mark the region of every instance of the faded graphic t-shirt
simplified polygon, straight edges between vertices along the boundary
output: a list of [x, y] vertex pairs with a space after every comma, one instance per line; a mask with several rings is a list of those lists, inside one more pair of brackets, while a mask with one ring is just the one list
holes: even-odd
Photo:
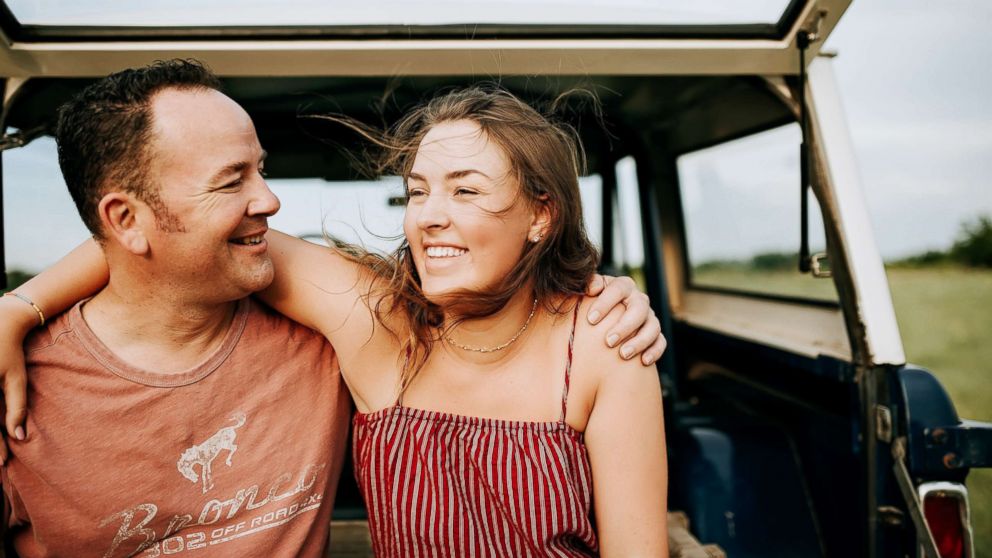
[[34, 334], [28, 341], [29, 407], [26, 442], [10, 441], [12, 456], [3, 470], [3, 488], [12, 505], [9, 525], [15, 548], [21, 556], [266, 556], [320, 556], [326, 544], [333, 499], [345, 449], [350, 406], [333, 350], [323, 337], [251, 300], [243, 300], [221, 347], [199, 366], [179, 374], [164, 374], [134, 368], [116, 358], [95, 336], [83, 320], [79, 305]]

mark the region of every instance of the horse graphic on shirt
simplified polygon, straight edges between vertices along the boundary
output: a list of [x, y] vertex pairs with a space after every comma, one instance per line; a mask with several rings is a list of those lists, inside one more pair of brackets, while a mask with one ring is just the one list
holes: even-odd
[[[202, 479], [202, 493], [206, 493], [214, 486], [211, 473], [211, 466], [222, 450], [227, 450], [226, 462], [227, 466], [232, 466], [232, 457], [238, 448], [235, 443], [236, 435], [236, 429], [246, 424], [246, 415], [241, 412], [235, 412], [230, 419], [234, 424], [221, 429], [205, 441], [189, 448], [184, 451], [177, 463], [178, 471], [186, 478], [195, 484]], [[200, 466], [200, 473], [194, 470], [196, 466]]]

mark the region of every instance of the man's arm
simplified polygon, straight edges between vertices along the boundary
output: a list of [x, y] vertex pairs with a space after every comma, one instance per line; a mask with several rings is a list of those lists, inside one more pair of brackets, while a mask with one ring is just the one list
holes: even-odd
[[595, 297], [587, 314], [588, 323], [597, 324], [618, 305], [623, 305], [625, 309], [618, 322], [607, 330], [606, 342], [609, 347], [620, 345], [621, 358], [629, 359], [640, 354], [642, 363], [646, 366], [654, 363], [663, 355], [667, 342], [661, 331], [660, 321], [651, 309], [649, 297], [638, 290], [635, 282], [630, 277], [614, 277], [595, 275], [587, 288], [587, 294]]

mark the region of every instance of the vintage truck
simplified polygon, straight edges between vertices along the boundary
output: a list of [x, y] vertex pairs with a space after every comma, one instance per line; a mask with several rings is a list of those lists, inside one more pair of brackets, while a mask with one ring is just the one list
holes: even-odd
[[[553, 0], [472, 2], [367, 2], [349, 6], [294, 0], [267, 7], [264, 2], [160, 2], [151, 7], [121, 2], [35, 2], [0, 1], [0, 75], [3, 79], [3, 259], [8, 270], [38, 271], [86, 236], [58, 176], [52, 129], [58, 104], [97, 76], [163, 58], [198, 58], [224, 77], [226, 92], [250, 111], [269, 157], [266, 167], [284, 208], [272, 224], [302, 236], [353, 231], [372, 244], [395, 232], [403, 200], [396, 180], [369, 181], [356, 174], [344, 153], [356, 138], [306, 115], [337, 111], [375, 123], [389, 122], [411, 105], [444, 88], [492, 80], [538, 105], [569, 91], [562, 116], [579, 128], [590, 164], [582, 185], [588, 228], [602, 249], [604, 268], [637, 275], [652, 299], [670, 345], [658, 368], [664, 389], [670, 465], [670, 509], [682, 510], [695, 537], [735, 557], [765, 556], [973, 557], [967, 478], [970, 468], [992, 466], [992, 425], [962, 420], [935, 376], [906, 362], [882, 262], [875, 244], [829, 56], [819, 51], [851, 0], [711, 1], [690, 9], [677, 2], [558, 2]], [[362, 501], [346, 473], [334, 517], [343, 520], [363, 518]], [[786, 272], [773, 263], [782, 251], [791, 253]]]

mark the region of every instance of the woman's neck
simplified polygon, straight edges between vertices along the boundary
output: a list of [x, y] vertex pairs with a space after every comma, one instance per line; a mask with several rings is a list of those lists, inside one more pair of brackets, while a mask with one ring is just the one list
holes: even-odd
[[540, 311], [531, 289], [522, 289], [519, 293], [513, 296], [501, 310], [489, 316], [465, 320], [444, 332], [444, 344], [446, 351], [463, 360], [480, 363], [490, 363], [499, 361], [515, 353], [518, 347], [524, 345], [529, 332], [533, 329], [536, 316]]

